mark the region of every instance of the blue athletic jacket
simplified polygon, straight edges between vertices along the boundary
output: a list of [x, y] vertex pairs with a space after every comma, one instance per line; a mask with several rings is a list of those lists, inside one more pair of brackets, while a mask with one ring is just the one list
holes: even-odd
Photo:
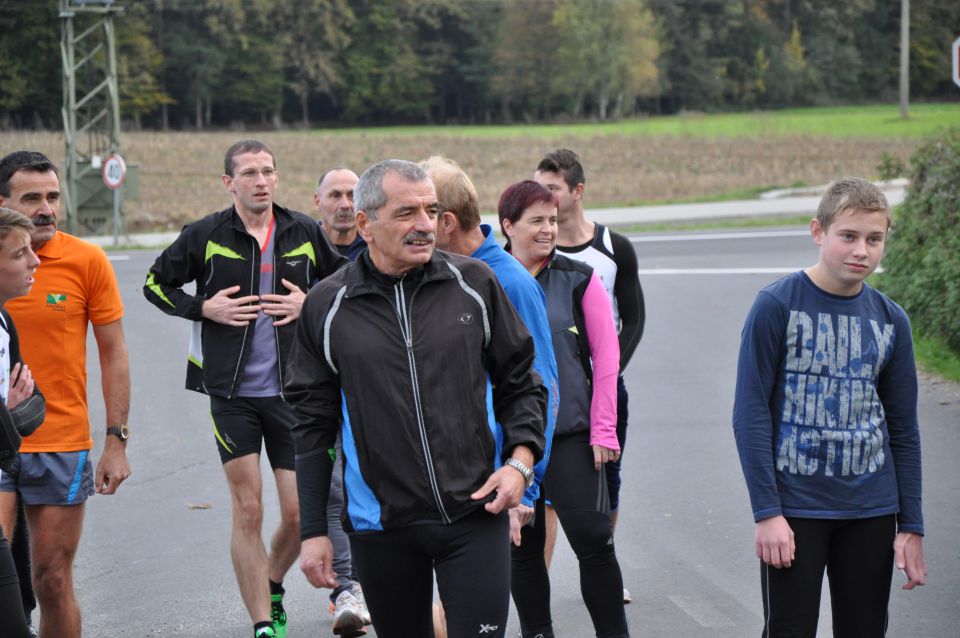
[[539, 374], [548, 393], [544, 456], [534, 467], [535, 483], [525, 491], [522, 503], [532, 507], [539, 496], [541, 483], [547, 468], [560, 401], [558, 371], [547, 314], [545, 295], [541, 287], [534, 278], [519, 262], [496, 243], [492, 227], [483, 223], [480, 227], [486, 240], [471, 256], [486, 263], [492, 270], [532, 336], [535, 348], [534, 368]]

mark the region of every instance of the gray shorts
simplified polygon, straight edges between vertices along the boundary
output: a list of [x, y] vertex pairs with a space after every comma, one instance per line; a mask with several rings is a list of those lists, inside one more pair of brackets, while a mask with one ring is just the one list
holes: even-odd
[[8, 471], [0, 472], [0, 492], [19, 492], [25, 505], [77, 505], [82, 503], [94, 493], [93, 471], [89, 456], [89, 450], [52, 453], [20, 453]]

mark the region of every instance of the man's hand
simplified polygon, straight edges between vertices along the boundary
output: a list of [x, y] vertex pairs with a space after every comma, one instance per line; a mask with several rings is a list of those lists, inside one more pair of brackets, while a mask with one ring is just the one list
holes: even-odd
[[787, 521], [782, 515], [761, 520], [756, 524], [755, 543], [756, 554], [763, 562], [776, 568], [789, 568], [795, 558], [795, 536]]
[[602, 465], [607, 462], [614, 462], [620, 458], [621, 450], [615, 450], [598, 445], [594, 445], [592, 446], [594, 458], [595, 470], [599, 471]]
[[17, 362], [10, 371], [10, 381], [7, 402], [8, 409], [13, 409], [33, 394], [35, 384], [31, 373], [27, 365]]
[[335, 588], [338, 582], [332, 567], [333, 555], [332, 545], [329, 538], [325, 536], [320, 536], [307, 539], [302, 541], [300, 555], [300, 567], [309, 582], [316, 588]]
[[237, 285], [223, 289], [202, 303], [202, 317], [225, 325], [236, 326], [245, 326], [251, 321], [255, 321], [261, 306], [254, 305], [260, 298], [256, 295], [234, 298], [229, 296], [238, 292], [241, 286]]
[[521, 545], [521, 528], [530, 522], [534, 515], [534, 508], [525, 505], [521, 503], [516, 507], [509, 510], [510, 520], [510, 538], [514, 545], [518, 547]]
[[918, 586], [923, 586], [926, 580], [927, 570], [925, 564], [922, 541], [922, 536], [916, 533], [902, 532], [897, 534], [894, 542], [895, 562], [896, 567], [905, 573], [908, 582], [901, 587], [905, 590], [911, 590]]
[[274, 322], [275, 327], [288, 324], [296, 320], [299, 316], [306, 295], [299, 287], [283, 278], [280, 283], [289, 290], [289, 294], [268, 294], [260, 297], [264, 314], [285, 318]]
[[95, 480], [96, 491], [101, 494], [111, 495], [116, 492], [120, 484], [130, 476], [131, 470], [126, 454], [124, 442], [112, 435], [107, 435], [105, 442], [104, 449], [101, 455], [96, 469]]
[[490, 475], [490, 476], [482, 487], [470, 496], [475, 500], [482, 500], [496, 490], [496, 496], [494, 500], [485, 504], [485, 509], [492, 514], [497, 514], [503, 510], [515, 507], [519, 504], [525, 488], [525, 482], [522, 474], [512, 467], [505, 465]]

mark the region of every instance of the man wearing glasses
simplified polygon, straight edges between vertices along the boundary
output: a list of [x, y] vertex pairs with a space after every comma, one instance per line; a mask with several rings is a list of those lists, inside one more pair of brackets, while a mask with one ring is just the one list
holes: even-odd
[[[225, 152], [223, 183], [235, 204], [184, 227], [179, 237], [159, 256], [150, 270], [144, 288], [145, 297], [166, 313], [195, 321], [189, 350], [186, 388], [210, 395], [213, 432], [232, 497], [233, 515], [231, 554], [240, 592], [253, 622], [255, 638], [286, 636], [286, 616], [282, 604], [282, 579], [299, 554], [299, 513], [294, 466], [294, 447], [290, 431], [295, 419], [282, 395], [286, 358], [306, 291], [319, 280], [338, 269], [345, 261], [326, 239], [318, 224], [311, 218], [273, 203], [279, 179], [274, 155], [264, 143], [254, 140], [239, 140]], [[266, 449], [279, 494], [281, 520], [266, 551], [260, 536], [263, 514], [259, 457], [262, 445]], [[196, 294], [183, 292], [183, 285], [196, 281]]]

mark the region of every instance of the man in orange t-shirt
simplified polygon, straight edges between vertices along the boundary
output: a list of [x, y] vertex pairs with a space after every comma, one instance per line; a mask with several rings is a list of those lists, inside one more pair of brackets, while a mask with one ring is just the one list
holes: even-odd
[[[34, 583], [41, 608], [40, 635], [70, 638], [81, 635], [80, 611], [73, 592], [72, 568], [81, 533], [85, 500], [95, 491], [112, 495], [131, 472], [125, 452], [130, 392], [129, 363], [121, 319], [123, 308], [113, 268], [100, 248], [57, 230], [60, 205], [60, 189], [57, 171], [49, 159], [37, 152], [19, 151], [0, 159], [0, 204], [29, 216], [36, 228], [31, 237], [32, 247], [41, 261], [31, 293], [6, 305], [20, 331], [20, 342], [37, 383], [47, 397], [46, 421], [23, 445], [14, 467], [0, 476], [0, 522], [6, 530], [13, 528], [18, 493], [24, 502], [33, 548]], [[93, 446], [86, 399], [86, 339], [88, 323], [92, 324], [98, 348], [107, 421], [105, 444], [94, 475], [88, 456]]]

